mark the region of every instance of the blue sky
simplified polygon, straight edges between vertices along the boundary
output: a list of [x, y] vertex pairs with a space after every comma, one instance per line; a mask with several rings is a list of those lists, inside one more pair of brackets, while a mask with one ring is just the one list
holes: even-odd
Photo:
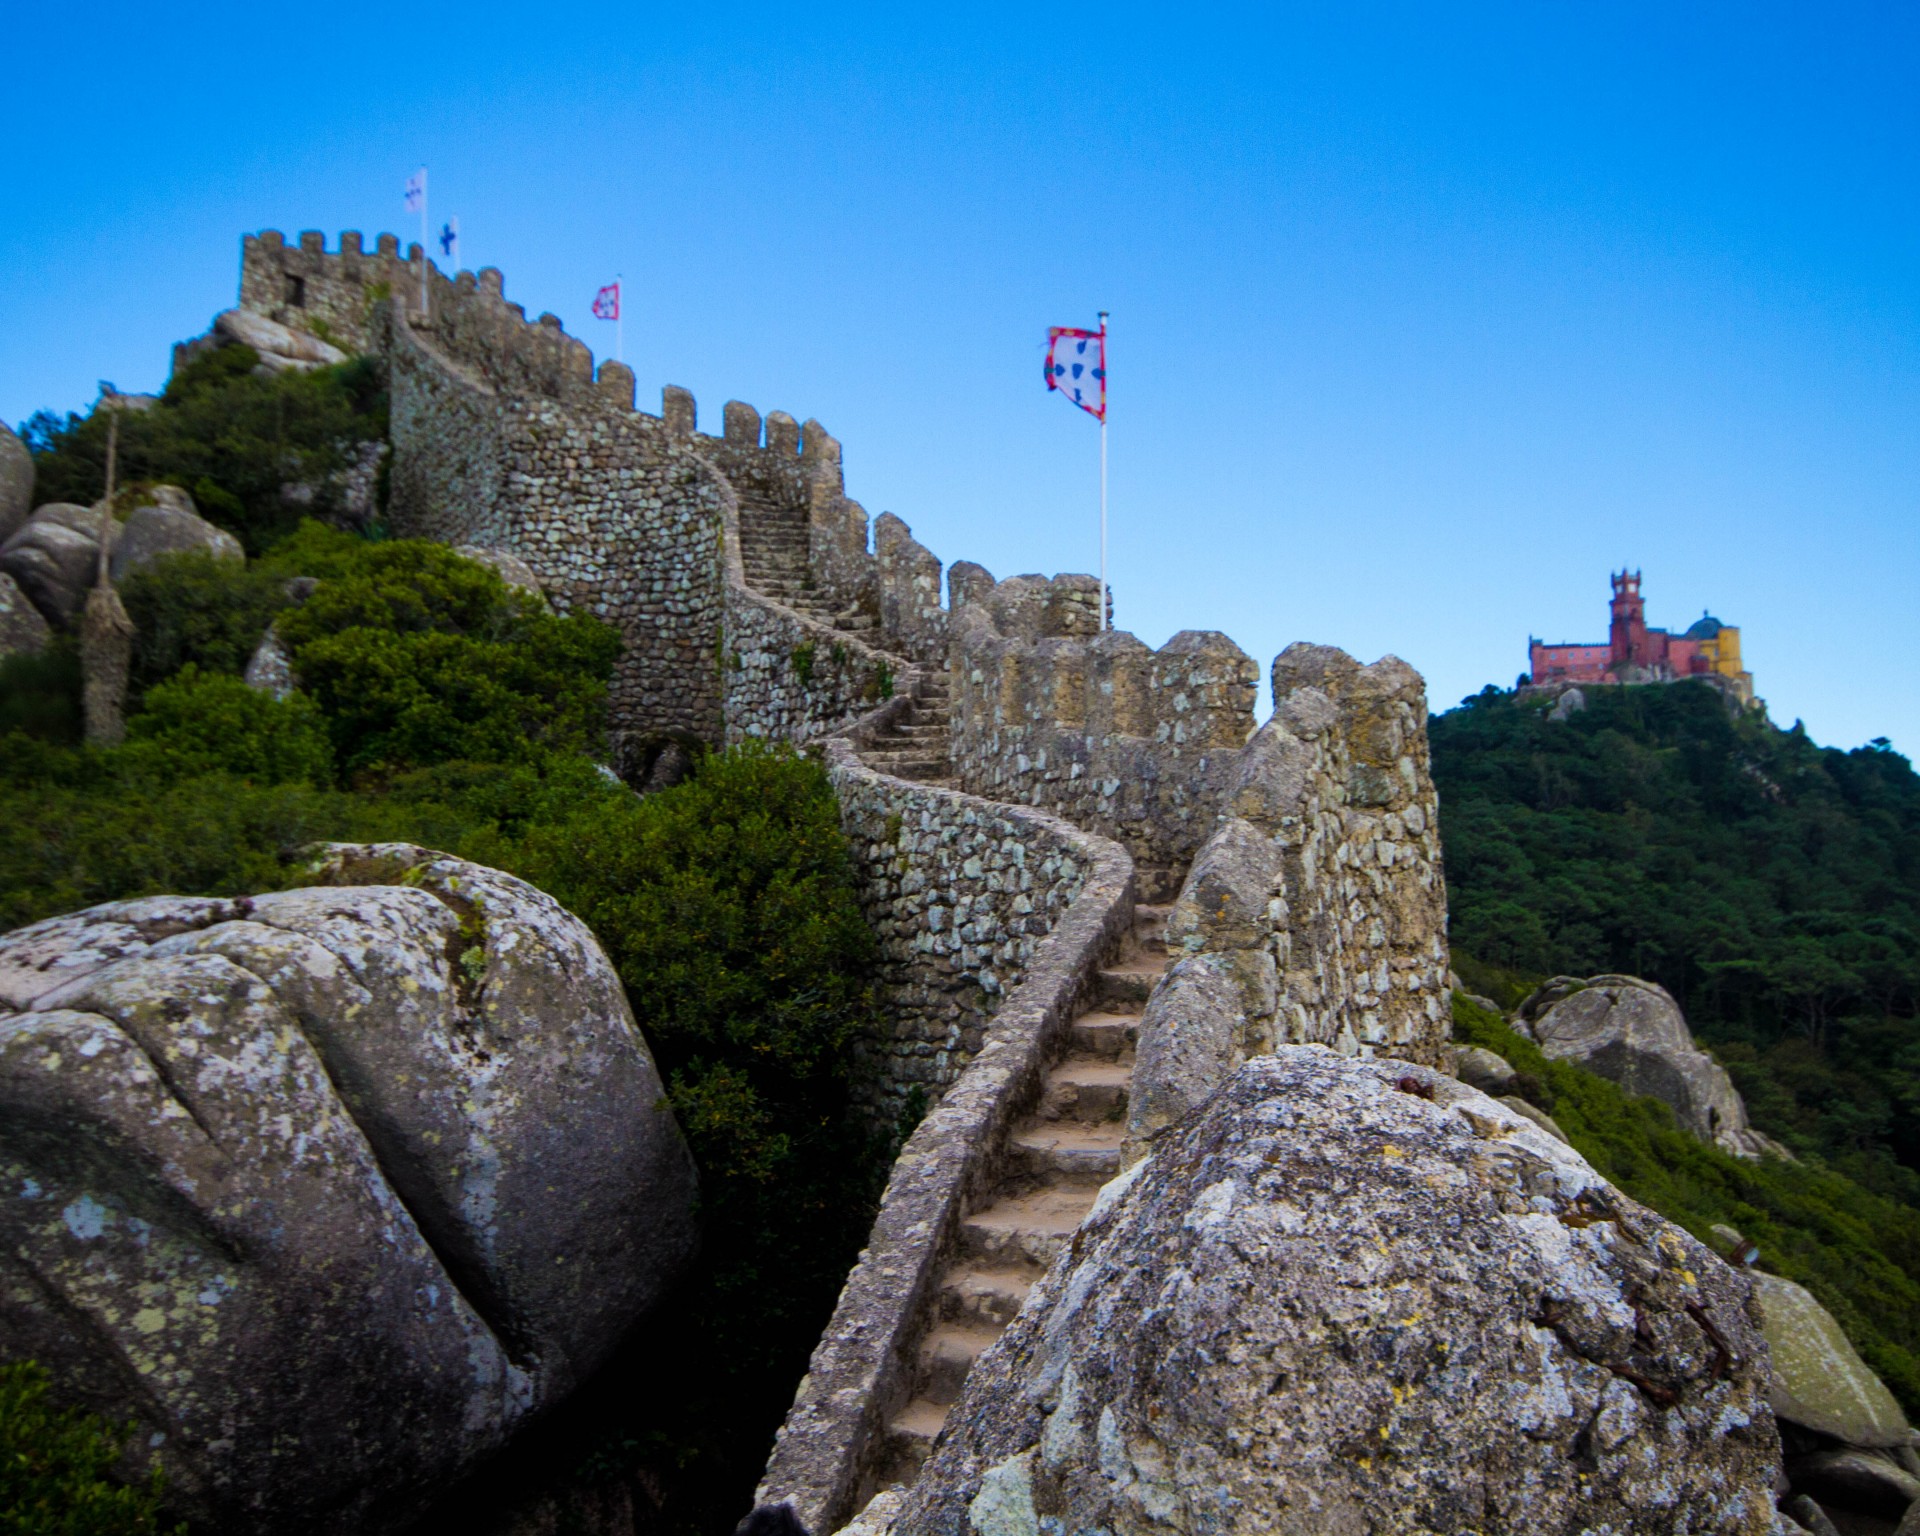
[[1044, 329], [1113, 311], [1112, 570], [1119, 622], [1156, 645], [1182, 627], [1224, 629], [1264, 664], [1295, 638], [1402, 655], [1426, 673], [1436, 709], [1523, 667], [1526, 640], [1603, 637], [1609, 568], [1643, 569], [1651, 621], [1682, 628], [1706, 608], [1737, 625], [1772, 715], [1840, 746], [1882, 735], [1920, 752], [1920, 696], [1906, 652], [1920, 631], [1920, 16], [1911, 6], [1572, 4], [1158, 8], [857, 9], [253, 6], [11, 8], [7, 53], [47, 66], [12, 70], [0, 117], [13, 168], [0, 246], [0, 418], [85, 405], [99, 380], [157, 389], [170, 347], [233, 301], [242, 230], [408, 231], [400, 184], [428, 164], [434, 213], [460, 215], [466, 264], [502, 267], [510, 296], [610, 351], [612, 329], [587, 313], [595, 287], [619, 271], [627, 284], [626, 350], [646, 396], [668, 381], [693, 388], [710, 431], [728, 397], [821, 419], [844, 443], [851, 495], [903, 517], [935, 553], [1009, 573], [1091, 569], [1096, 556], [1097, 429], [1039, 383]]

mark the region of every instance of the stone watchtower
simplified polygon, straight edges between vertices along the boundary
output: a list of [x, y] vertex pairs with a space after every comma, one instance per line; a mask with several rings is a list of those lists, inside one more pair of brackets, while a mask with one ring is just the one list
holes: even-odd
[[1645, 665], [1648, 646], [1641, 586], [1641, 572], [1624, 570], [1611, 576], [1612, 590], [1610, 640], [1610, 667], [1617, 668], [1630, 665]]

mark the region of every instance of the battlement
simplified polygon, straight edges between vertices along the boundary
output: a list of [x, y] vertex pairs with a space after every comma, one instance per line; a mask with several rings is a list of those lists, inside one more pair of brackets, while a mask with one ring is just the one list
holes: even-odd
[[290, 245], [280, 231], [271, 229], [243, 237], [239, 305], [298, 330], [309, 331], [352, 351], [364, 353], [379, 350], [374, 311], [379, 302], [390, 297], [404, 297], [410, 282], [417, 293], [421, 247], [416, 243], [403, 250], [398, 236], [381, 232], [369, 251], [359, 230], [342, 232], [335, 250], [328, 252], [322, 231], [305, 231]]
[[1126, 844], [1140, 867], [1143, 887], [1156, 898], [1172, 894], [1159, 886], [1189, 862], [1212, 828], [1232, 765], [1253, 731], [1257, 670], [1251, 658], [1222, 633], [1184, 630], [1155, 651], [1128, 632], [1099, 629], [1100, 586], [1093, 576], [1019, 576], [987, 587], [983, 570], [954, 568], [952, 751], [961, 786], [991, 798], [1037, 805]]

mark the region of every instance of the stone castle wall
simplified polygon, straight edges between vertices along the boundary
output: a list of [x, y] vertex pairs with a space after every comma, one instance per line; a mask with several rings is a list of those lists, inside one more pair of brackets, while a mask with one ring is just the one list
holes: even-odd
[[761, 1500], [792, 1499], [809, 1528], [825, 1532], [871, 1478], [888, 1418], [911, 1396], [917, 1345], [935, 1308], [937, 1280], [956, 1250], [962, 1220], [986, 1198], [1014, 1127], [1035, 1106], [1078, 1009], [1133, 922], [1132, 864], [1122, 847], [1039, 813], [879, 775], [860, 762], [853, 749], [897, 704], [868, 717], [824, 749], [856, 857], [876, 895], [870, 911], [887, 949], [896, 1005], [924, 1026], [894, 1031], [894, 1061], [914, 1065], [896, 1080], [931, 1083], [959, 1068], [951, 1000], [993, 976], [1000, 1007], [978, 1035], [978, 1048], [915, 1129], [896, 1161], [869, 1239], [844, 1288], [778, 1436], [762, 1482]]
[[568, 351], [535, 336], [532, 357], [491, 369], [501, 384], [449, 358], [439, 347], [442, 326], [457, 330], [465, 318], [457, 301], [424, 327], [391, 306], [388, 356], [394, 457], [388, 516], [396, 533], [505, 550], [527, 561], [558, 611], [591, 613], [619, 629], [625, 643], [610, 685], [609, 710], [618, 756], [661, 736], [714, 740], [721, 729], [721, 690], [717, 655], [724, 606], [721, 561], [724, 487], [710, 465], [669, 437], [659, 423], [577, 388], [571, 402], [548, 395], [513, 393], [506, 386], [550, 362], [568, 367]]
[[880, 944], [885, 1032], [861, 1045], [873, 1061], [882, 1118], [890, 1123], [917, 1095], [927, 1105], [937, 1102], [980, 1049], [993, 1015], [1018, 991], [1041, 947], [1086, 886], [1101, 856], [1113, 859], [1112, 846], [1044, 814], [877, 773], [861, 764], [847, 738], [826, 743], [827, 761], [859, 877], [862, 905]]
[[[817, 423], [729, 402], [719, 435], [700, 433], [692, 395], [668, 387], [658, 416], [635, 410], [633, 373], [506, 300], [498, 271], [429, 276], [425, 314], [416, 302], [419, 274], [387, 236], [369, 253], [350, 235], [333, 254], [313, 235], [291, 248], [271, 231], [246, 242], [243, 304], [386, 358], [393, 401], [392, 523], [399, 532], [504, 550], [528, 562], [558, 609], [593, 612], [618, 626], [627, 645], [612, 688], [615, 732], [641, 743], [663, 736], [812, 743], [828, 764], [867, 914], [881, 945], [883, 1020], [858, 1046], [874, 1067], [867, 1111], [886, 1124], [931, 1105], [898, 1161], [876, 1225], [776, 1446], [767, 1483], [832, 1509], [865, 1474], [882, 1425], [907, 1388], [934, 1281], [1019, 1116], [1033, 1106], [1078, 1005], [1131, 924], [1134, 899], [1176, 900], [1168, 940], [1181, 957], [1146, 1006], [1134, 1089], [1133, 1150], [1198, 1103], [1239, 1060], [1291, 1040], [1434, 1062], [1447, 1036], [1445, 910], [1420, 678], [1393, 657], [1363, 668], [1340, 652], [1296, 645], [1274, 663], [1275, 718], [1254, 734], [1255, 664], [1223, 634], [1186, 631], [1156, 650], [1103, 626], [1092, 577], [995, 579], [968, 561], [947, 569], [890, 513], [874, 519], [845, 494], [840, 445]], [[878, 620], [858, 637], [747, 586], [739, 538], [750, 517], [806, 527], [805, 591]], [[890, 778], [857, 756], [912, 713], [925, 672], [948, 672], [954, 789]]]
[[730, 745], [747, 737], [798, 743], [811, 741], [840, 729], [898, 693], [911, 693], [915, 671], [903, 658], [875, 648], [767, 598], [739, 583], [729, 582], [726, 593], [726, 621], [720, 642], [724, 738]]
[[953, 620], [953, 756], [959, 783], [976, 794], [1043, 807], [1128, 846], [1151, 898], [1164, 899], [1211, 831], [1236, 761], [1254, 728], [1255, 663], [1222, 634], [1186, 630], [1155, 652], [1127, 632], [1099, 629], [1098, 584], [1088, 577], [1019, 577], [973, 592]]
[[1244, 1060], [1284, 1044], [1321, 1043], [1350, 1054], [1377, 1054], [1440, 1066], [1450, 1031], [1445, 894], [1435, 796], [1429, 772], [1424, 687], [1418, 673], [1393, 656], [1364, 667], [1335, 648], [1296, 644], [1273, 663], [1275, 714], [1240, 755], [1218, 826], [1195, 859], [1168, 921], [1168, 946], [1179, 958], [1145, 1006], [1130, 1111], [1130, 1139], [1136, 1151], [1197, 1107]]
[[377, 351], [384, 340], [374, 309], [386, 298], [417, 306], [421, 248], [416, 242], [403, 255], [398, 238], [388, 232], [378, 236], [373, 250], [366, 250], [359, 231], [344, 232], [334, 252], [327, 252], [321, 231], [305, 231], [291, 247], [278, 230], [243, 237], [239, 305], [295, 329], [318, 334], [348, 350], [363, 353]]

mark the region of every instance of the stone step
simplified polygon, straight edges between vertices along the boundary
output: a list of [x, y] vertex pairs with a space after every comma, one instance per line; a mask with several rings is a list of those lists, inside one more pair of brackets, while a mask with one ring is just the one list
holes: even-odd
[[1167, 970], [1164, 963], [1149, 965], [1142, 962], [1124, 962], [1118, 966], [1097, 972], [1097, 996], [1100, 1004], [1109, 1011], [1138, 1013], [1147, 1001], [1153, 986]]
[[876, 1471], [882, 1486], [909, 1484], [916, 1478], [946, 1417], [946, 1407], [916, 1397], [888, 1425], [880, 1449]]
[[1096, 1189], [1120, 1173], [1121, 1151], [1126, 1129], [1123, 1119], [1114, 1118], [1093, 1124], [1074, 1119], [1042, 1120], [1014, 1132], [1008, 1144], [1010, 1173], [1054, 1188], [1083, 1184]]
[[961, 1257], [994, 1267], [1032, 1266], [1043, 1269], [1051, 1264], [1093, 1204], [1095, 1188], [1068, 1184], [1000, 1198], [962, 1221], [960, 1236]]
[[1108, 1060], [1126, 1058], [1136, 1045], [1140, 1015], [1094, 1011], [1081, 1015], [1073, 1021], [1070, 1030], [1071, 1049]]
[[945, 1408], [957, 1400], [973, 1362], [1000, 1334], [999, 1326], [965, 1327], [955, 1324], [941, 1324], [934, 1327], [922, 1341], [919, 1352], [919, 1375], [917, 1397]]
[[1048, 1071], [1039, 1115], [1042, 1121], [1071, 1121], [1094, 1126], [1118, 1123], [1125, 1115], [1132, 1072], [1132, 1062], [1086, 1054], [1074, 1053]]
[[888, 763], [875, 761], [870, 757], [863, 755], [863, 759], [871, 769], [900, 779], [944, 787], [954, 787], [948, 764], [923, 762], [909, 763]]
[[998, 1268], [957, 1265], [942, 1278], [939, 1296], [939, 1315], [942, 1321], [973, 1328], [1004, 1328], [1020, 1310], [1036, 1275], [1027, 1267]]

